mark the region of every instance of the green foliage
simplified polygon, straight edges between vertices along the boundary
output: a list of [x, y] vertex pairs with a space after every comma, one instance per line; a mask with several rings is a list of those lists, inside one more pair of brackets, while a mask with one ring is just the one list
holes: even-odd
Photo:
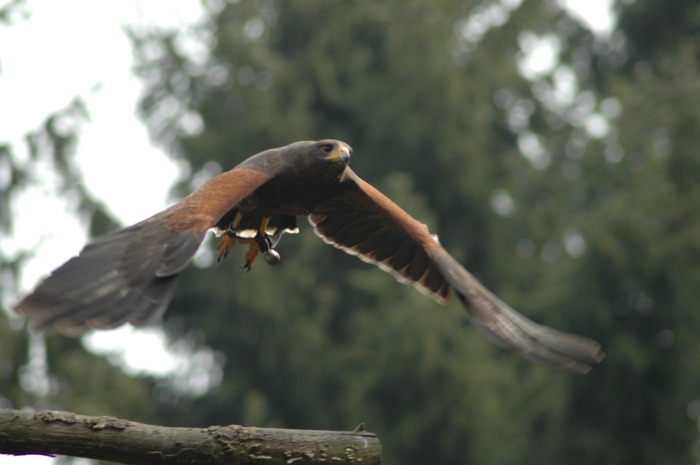
[[[512, 186], [518, 175], [539, 177], [517, 153], [516, 138], [492, 96], [505, 88], [525, 103], [529, 89], [513, 62], [512, 31], [493, 30], [483, 48], [457, 58], [455, 26], [469, 17], [450, 2], [245, 2], [223, 6], [197, 33], [214, 46], [205, 64], [179, 52], [177, 36], [135, 36], [138, 52], [158, 50], [158, 60], [143, 59], [139, 69], [150, 87], [141, 109], [163, 140], [177, 145], [196, 170], [208, 170], [212, 160], [226, 169], [257, 150], [303, 138], [337, 137], [355, 146], [355, 169], [439, 233], [444, 244], [498, 290], [512, 278], [530, 284], [544, 279], [545, 263], [514, 257], [515, 244], [529, 224], [524, 202], [521, 216], [500, 219], [489, 207], [495, 189], [525, 191], [525, 198], [539, 196], [526, 184]], [[227, 355], [224, 380], [216, 391], [182, 406], [196, 413], [202, 423], [237, 421], [278, 426], [347, 428], [362, 421], [382, 436], [388, 463], [505, 463], [553, 455], [561, 438], [555, 430], [567, 421], [575, 385], [585, 394], [585, 381], [574, 381], [498, 352], [466, 325], [463, 311], [456, 303], [446, 310], [370, 266], [321, 244], [302, 224], [302, 236], [285, 238], [280, 247], [284, 261], [275, 269], [258, 265], [249, 276], [236, 274], [229, 262], [185, 275], [169, 316], [177, 328], [196, 328], [206, 333], [206, 343]], [[180, 111], [163, 120], [163, 108], [174, 100], [203, 121], [201, 132], [182, 134]], [[547, 318], [566, 327], [586, 323], [585, 313], [570, 321], [556, 307]], [[537, 233], [536, 243], [547, 241], [558, 220], [540, 215], [549, 225]], [[530, 24], [533, 15], [518, 11], [517, 21]], [[174, 90], [162, 83], [188, 82]], [[241, 260], [240, 252], [231, 254], [228, 260]], [[519, 264], [520, 272], [511, 270], [513, 261]], [[538, 440], [545, 432], [551, 443]]]
[[[634, 42], [654, 15], [639, 14], [649, 2], [639, 2], [621, 11], [621, 29], [604, 43], [562, 11], [531, 0], [513, 9], [495, 3], [467, 6], [438, 1], [392, 2], [243, 1], [225, 5], [197, 32], [213, 45], [206, 60], [193, 62], [177, 50], [177, 35], [138, 37], [137, 50], [161, 50], [159, 60], [142, 59], [141, 70], [151, 89], [141, 107], [148, 121], [162, 117], [161, 106], [174, 98], [204, 122], [201, 132], [182, 134], [176, 114], [158, 126], [161, 138], [179, 147], [197, 171], [213, 160], [225, 168], [262, 148], [302, 138], [337, 137], [355, 146], [355, 169], [441, 233], [442, 242], [500, 294], [527, 313], [556, 326], [602, 338], [610, 356], [585, 379], [569, 379], [495, 351], [468, 328], [457, 304], [440, 311], [433, 303], [358, 261], [326, 249], [308, 234], [282, 241], [283, 263], [277, 268], [257, 267], [250, 276], [231, 276], [230, 264], [187, 276], [171, 315], [185, 327], [204, 328], [207, 342], [227, 355], [226, 375], [219, 391], [197, 401], [203, 422], [220, 420], [221, 405], [229, 406], [225, 417], [286, 426], [347, 427], [361, 421], [382, 435], [388, 463], [668, 463], [689, 461], [696, 426], [684, 415], [698, 381], [696, 318], [691, 301], [696, 284], [697, 231], [695, 191], [699, 159], [695, 153], [697, 52], [692, 44], [662, 48], [673, 54], [657, 55], [642, 40], [624, 45], [621, 34]], [[518, 72], [516, 45], [523, 33], [557, 37], [560, 61], [554, 72], [527, 82]], [[506, 27], [486, 27], [478, 38], [458, 33], [488, 7], [497, 8], [507, 19]], [[568, 100], [555, 97], [567, 74], [578, 90]], [[602, 114], [609, 128], [597, 133], [587, 129], [587, 118]], [[528, 158], [521, 155], [527, 137], [540, 145]], [[678, 27], [672, 36], [657, 28], [655, 34], [686, 43]], [[178, 81], [189, 85], [163, 92], [163, 82]], [[644, 53], [656, 61], [634, 63]], [[665, 15], [678, 18], [683, 5]]]
[[[501, 297], [540, 322], [600, 339], [609, 357], [586, 377], [572, 378], [523, 361], [493, 347], [469, 327], [463, 309], [455, 302], [443, 308], [379, 270], [320, 242], [302, 221], [300, 236], [285, 237], [279, 248], [284, 259], [274, 268], [259, 262], [248, 276], [237, 269], [244, 252], [236, 247], [223, 263], [190, 267], [180, 279], [179, 290], [165, 321], [171, 339], [192, 338], [215, 349], [225, 360], [222, 382], [201, 398], [185, 395], [163, 383], [155, 390], [157, 403], [144, 404], [150, 381], [126, 379], [69, 343], [51, 339], [52, 365], [65, 381], [61, 402], [83, 412], [111, 408], [128, 416], [129, 408], [170, 424], [205, 425], [237, 422], [250, 425], [350, 429], [362, 421], [382, 438], [386, 463], [543, 463], [669, 464], [691, 463], [698, 436], [697, 388], [700, 382], [697, 297], [700, 251], [700, 159], [697, 155], [697, 129], [700, 118], [698, 43], [692, 34], [697, 18], [689, 2], [639, 1], [619, 6], [619, 26], [607, 37], [597, 37], [550, 2], [453, 2], [438, 0], [401, 1], [244, 0], [208, 3], [208, 19], [186, 34], [172, 31], [132, 31], [140, 74], [147, 87], [140, 109], [154, 136], [192, 166], [194, 177], [178, 187], [183, 195], [202, 177], [232, 166], [259, 150], [301, 139], [335, 137], [354, 146], [353, 169], [439, 233], [441, 242]], [[519, 73], [523, 37], [555, 37], [558, 60], [553, 69], [528, 80]], [[3, 395], [20, 398], [20, 390], [4, 391], [15, 380], [20, 362], [1, 362]], [[23, 343], [0, 326], [3, 353], [21, 360]], [[130, 393], [122, 402], [110, 401], [116, 391]], [[72, 384], [85, 376], [82, 388]]]

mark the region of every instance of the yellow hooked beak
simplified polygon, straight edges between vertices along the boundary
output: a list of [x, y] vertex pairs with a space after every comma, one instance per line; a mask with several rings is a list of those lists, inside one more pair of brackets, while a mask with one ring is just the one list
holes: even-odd
[[351, 156], [351, 152], [349, 147], [345, 145], [337, 145], [333, 150], [326, 158], [331, 161], [336, 161], [340, 162], [341, 161], [346, 164], [349, 163]]

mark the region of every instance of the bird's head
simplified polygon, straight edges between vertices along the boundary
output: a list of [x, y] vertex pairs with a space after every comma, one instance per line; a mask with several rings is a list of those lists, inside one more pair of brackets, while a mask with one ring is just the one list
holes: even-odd
[[315, 149], [320, 151], [323, 155], [322, 158], [333, 163], [337, 163], [345, 165], [348, 165], [351, 159], [352, 149], [349, 145], [341, 141], [335, 140], [323, 140], [315, 143]]
[[324, 165], [328, 166], [328, 162], [344, 166], [348, 165], [352, 154], [352, 148], [344, 142], [332, 139], [324, 139], [317, 141], [300, 141], [291, 144], [281, 149], [287, 159], [294, 158], [293, 163], [299, 165], [314, 165], [320, 162]]
[[314, 182], [318, 182], [322, 179], [337, 179], [344, 172], [350, 161], [352, 149], [349, 145], [342, 141], [330, 139], [315, 141], [302, 141], [291, 144], [283, 148], [281, 152], [285, 174], [289, 174], [302, 179], [314, 179]]

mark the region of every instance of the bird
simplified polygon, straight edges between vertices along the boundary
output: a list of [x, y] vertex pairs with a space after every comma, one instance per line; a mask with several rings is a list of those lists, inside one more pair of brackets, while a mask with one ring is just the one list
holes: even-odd
[[276, 264], [282, 259], [276, 247], [284, 234], [298, 232], [297, 217], [306, 216], [317, 235], [327, 243], [391, 273], [399, 282], [412, 285], [441, 303], [446, 303], [455, 294], [463, 304], [473, 325], [494, 344], [517, 353], [528, 360], [578, 374], [586, 373], [605, 356], [600, 344], [592, 339], [560, 331], [532, 321], [512, 308], [491, 292], [449, 254], [427, 227], [354, 172], [349, 165], [353, 148], [339, 140], [325, 139], [316, 141], [301, 141], [260, 152], [217, 176], [172, 206], [140, 222], [95, 238], [75, 256], [49, 274], [36, 288], [12, 308], [17, 314], [25, 316], [36, 330], [54, 329], [67, 334], [78, 334], [88, 329], [110, 329], [129, 323], [135, 326], [150, 324], [161, 318], [173, 296], [177, 276], [186, 268], [210, 230], [222, 239], [217, 248], [217, 259], [222, 260], [237, 242], [248, 247], [243, 268], [249, 272], [261, 253], [267, 263]]

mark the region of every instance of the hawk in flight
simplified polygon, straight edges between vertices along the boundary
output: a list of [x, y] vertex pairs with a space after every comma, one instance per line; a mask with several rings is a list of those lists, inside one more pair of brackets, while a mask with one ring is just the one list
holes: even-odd
[[212, 230], [223, 239], [218, 247], [218, 258], [223, 258], [237, 241], [248, 246], [244, 268], [249, 271], [259, 253], [269, 263], [277, 263], [281, 259], [275, 248], [284, 232], [296, 232], [296, 216], [307, 216], [315, 231], [324, 241], [379, 267], [441, 302], [448, 301], [453, 293], [462, 301], [473, 324], [495, 344], [518, 353], [527, 359], [577, 373], [585, 373], [605, 356], [597, 342], [535, 323], [513, 309], [488, 290], [448, 254], [426, 227], [360, 177], [348, 166], [352, 150], [346, 143], [335, 140], [297, 142], [256, 154], [234, 168], [215, 177], [175, 205], [139, 223], [101, 236], [86, 245], [80, 253], [55, 270], [14, 308], [17, 313], [27, 316], [38, 329], [52, 327], [64, 332], [76, 332], [89, 328], [108, 329], [127, 323], [142, 325], [158, 319], [165, 311], [173, 295], [176, 277], [189, 263], [208, 232]]

